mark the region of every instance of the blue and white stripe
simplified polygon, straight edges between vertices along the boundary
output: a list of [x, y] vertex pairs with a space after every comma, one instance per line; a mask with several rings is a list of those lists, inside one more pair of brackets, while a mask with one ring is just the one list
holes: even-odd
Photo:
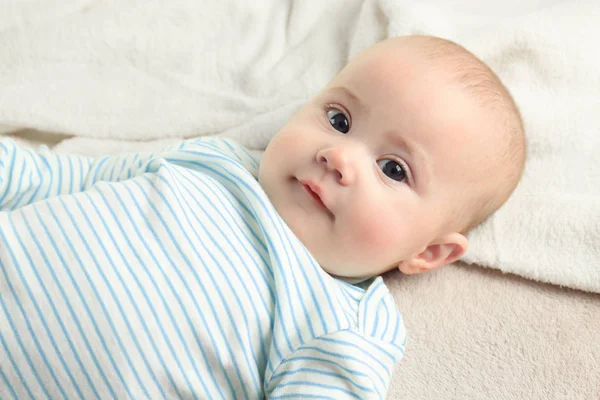
[[384, 398], [393, 368], [405, 350], [405, 331], [400, 314], [381, 278], [376, 278], [365, 290], [328, 276], [278, 216], [256, 179], [258, 163], [245, 149], [227, 139], [205, 138], [186, 141], [155, 153], [141, 153], [94, 159], [55, 153], [44, 147], [36, 151], [20, 147], [9, 140], [0, 141], [0, 382], [0, 399], [70, 398], [174, 398], [225, 399], [294, 398], [349, 399]]

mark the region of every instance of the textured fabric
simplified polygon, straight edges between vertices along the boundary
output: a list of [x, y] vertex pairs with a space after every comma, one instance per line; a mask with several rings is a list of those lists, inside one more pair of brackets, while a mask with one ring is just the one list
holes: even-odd
[[327, 275], [275, 212], [256, 179], [257, 163], [241, 146], [222, 139], [196, 139], [153, 153], [144, 153], [94, 159], [53, 153], [44, 148], [37, 152], [15, 146], [10, 140], [0, 142], [0, 313], [0, 398], [145, 398], [384, 398], [394, 365], [404, 352], [405, 328], [392, 298], [380, 277], [361, 289]]

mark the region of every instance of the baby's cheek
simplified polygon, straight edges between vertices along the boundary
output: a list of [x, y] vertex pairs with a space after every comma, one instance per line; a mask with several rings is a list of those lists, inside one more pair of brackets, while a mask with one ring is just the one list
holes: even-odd
[[371, 213], [362, 213], [357, 215], [355, 221], [357, 225], [354, 231], [358, 242], [370, 253], [374, 252], [378, 253], [382, 253], [388, 252], [399, 245], [400, 237], [400, 227], [388, 217], [380, 216], [376, 216]]

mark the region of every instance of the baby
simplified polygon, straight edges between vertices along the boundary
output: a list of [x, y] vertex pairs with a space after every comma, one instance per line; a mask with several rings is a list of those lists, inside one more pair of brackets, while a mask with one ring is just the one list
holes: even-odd
[[158, 152], [95, 159], [20, 148], [10, 141], [0, 142], [0, 398], [256, 398], [384, 399], [394, 366], [404, 353], [406, 338], [401, 316], [379, 275], [394, 268], [411, 275], [455, 262], [467, 249], [466, 232], [497, 210], [515, 189], [524, 168], [525, 148], [522, 122], [514, 101], [494, 73], [473, 55], [452, 42], [422, 35], [388, 39], [360, 53], [271, 140], [260, 163], [233, 141], [215, 138], [189, 140]]

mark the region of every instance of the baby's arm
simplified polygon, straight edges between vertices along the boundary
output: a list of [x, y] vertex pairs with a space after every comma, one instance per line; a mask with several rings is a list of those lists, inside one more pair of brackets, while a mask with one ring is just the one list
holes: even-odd
[[392, 372], [397, 361], [403, 354], [403, 346], [398, 346], [373, 338], [368, 338], [349, 330], [334, 333], [314, 340], [302, 346], [283, 361], [269, 380], [265, 392], [267, 399], [281, 399], [295, 397], [330, 399], [385, 399]]
[[15, 144], [11, 139], [0, 140], [0, 210], [12, 210], [53, 196], [80, 192], [90, 187], [97, 181], [118, 181], [125, 180], [148, 171], [148, 163], [157, 156], [152, 153], [140, 153], [94, 158], [75, 155], [56, 153], [43, 146], [36, 150], [29, 149]]

